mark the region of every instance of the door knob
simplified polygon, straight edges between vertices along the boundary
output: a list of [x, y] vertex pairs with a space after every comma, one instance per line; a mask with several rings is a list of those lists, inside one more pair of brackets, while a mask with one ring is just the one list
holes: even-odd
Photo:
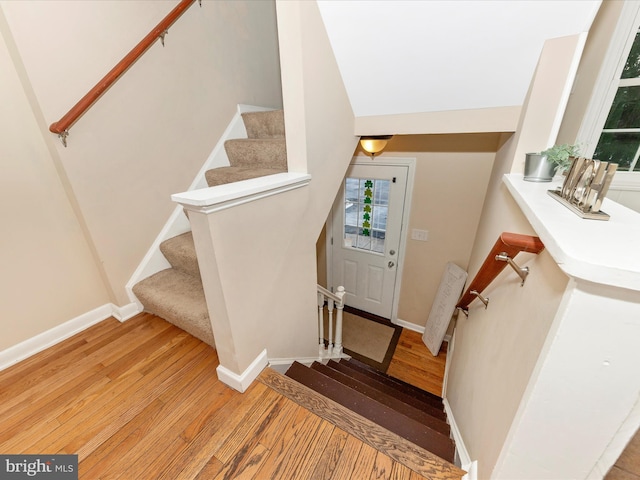
[[389, 261], [388, 263], [388, 267], [391, 268], [395, 266], [395, 263], [393, 261]]
[[395, 253], [395, 250], [390, 250], [389, 254], [391, 255], [395, 255], [396, 251]]

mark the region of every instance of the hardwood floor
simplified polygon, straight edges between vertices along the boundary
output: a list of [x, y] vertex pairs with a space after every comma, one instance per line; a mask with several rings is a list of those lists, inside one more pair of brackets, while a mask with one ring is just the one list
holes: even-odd
[[392, 479], [453, 478], [436, 474], [423, 477], [406, 466], [260, 382], [256, 382], [242, 395], [217, 380], [215, 369], [219, 362], [211, 347], [153, 315], [142, 314], [124, 323], [109, 319], [0, 373], [0, 453], [76, 453], [79, 457], [79, 477], [83, 479], [269, 479], [344, 479], [388, 478]]
[[638, 430], [618, 459], [605, 478], [605, 480], [640, 480], [640, 430]]
[[390, 375], [436, 395], [442, 396], [442, 390], [447, 352], [447, 342], [443, 343], [438, 356], [434, 357], [423, 343], [421, 334], [404, 328], [402, 333], [387, 372]]

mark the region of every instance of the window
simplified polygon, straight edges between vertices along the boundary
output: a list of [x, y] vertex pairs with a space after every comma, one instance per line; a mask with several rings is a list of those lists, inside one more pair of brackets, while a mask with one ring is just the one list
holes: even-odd
[[[594, 91], [578, 134], [577, 143], [583, 146], [583, 154], [587, 157], [618, 163], [619, 168], [615, 175], [610, 190], [640, 191], [640, 160], [638, 160], [640, 143], [640, 37], [640, 2], [627, 0], [622, 5], [621, 12], [596, 82]], [[616, 3], [605, 3], [605, 7]]]
[[616, 92], [592, 158], [619, 164], [618, 171], [640, 171], [640, 163], [638, 159], [640, 155], [640, 32], [636, 31], [632, 46], [621, 73]]

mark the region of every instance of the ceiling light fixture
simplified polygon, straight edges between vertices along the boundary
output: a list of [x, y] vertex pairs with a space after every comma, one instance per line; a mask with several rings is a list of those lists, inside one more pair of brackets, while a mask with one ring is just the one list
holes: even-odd
[[392, 135], [377, 135], [375, 136], [361, 136], [360, 140], [360, 144], [363, 150], [370, 154], [372, 158], [386, 147], [388, 140], [392, 138]]

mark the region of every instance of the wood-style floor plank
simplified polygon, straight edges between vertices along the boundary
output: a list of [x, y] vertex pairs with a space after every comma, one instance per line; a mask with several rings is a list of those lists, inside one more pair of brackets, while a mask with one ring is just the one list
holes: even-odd
[[331, 436], [318, 462], [316, 467], [313, 471], [310, 480], [327, 480], [331, 479], [344, 449], [345, 444], [349, 436], [346, 432], [336, 427], [333, 431]]
[[447, 342], [443, 343], [438, 356], [434, 357], [423, 343], [421, 334], [404, 328], [402, 332], [392, 359], [386, 373], [431, 393], [442, 396], [442, 387], [444, 375], [447, 351]]
[[334, 423], [314, 413], [261, 382], [256, 382], [242, 395], [218, 381], [215, 369], [219, 364], [215, 350], [186, 333], [150, 314], [142, 314], [124, 323], [111, 318], [0, 372], [0, 450], [4, 453], [78, 453], [80, 478], [98, 480], [123, 478], [188, 480], [261, 479], [265, 478], [326, 480], [336, 478], [423, 479], [461, 478], [461, 474], [409, 476], [410, 469], [386, 450], [398, 447], [390, 443], [379, 451]]
[[331, 480], [350, 480], [352, 478], [352, 473], [358, 461], [360, 451], [364, 444], [360, 441], [351, 435], [348, 435], [347, 439], [346, 439], [342, 453], [338, 461], [335, 469], [331, 477]]
[[393, 467], [393, 462], [391, 458], [381, 452], [378, 452], [375, 461], [373, 469], [369, 478], [371, 480], [390, 480]]

